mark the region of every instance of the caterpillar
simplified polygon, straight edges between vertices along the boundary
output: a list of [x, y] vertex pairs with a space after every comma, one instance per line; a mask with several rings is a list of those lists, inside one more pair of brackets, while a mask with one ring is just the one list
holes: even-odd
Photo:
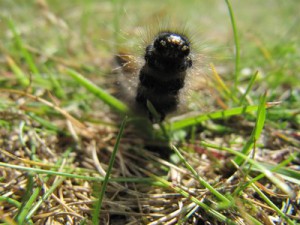
[[118, 78], [118, 91], [123, 99], [129, 102], [134, 111], [147, 116], [152, 123], [156, 123], [164, 121], [167, 115], [177, 111], [182, 101], [182, 93], [186, 90], [187, 80], [191, 80], [190, 76], [192, 69], [195, 74], [194, 63], [190, 40], [187, 36], [180, 32], [167, 30], [162, 30], [157, 33], [147, 45], [144, 49], [143, 58], [140, 62], [137, 58], [127, 54], [121, 53], [116, 56], [116, 60], [121, 69], [121, 74]]
[[139, 73], [139, 82], [135, 99], [137, 104], [145, 110], [148, 114], [149, 119], [154, 122], [155, 118], [147, 103], [149, 101], [153, 106], [159, 115], [158, 121], [160, 122], [164, 120], [166, 114], [176, 110], [179, 103], [179, 92], [184, 86], [187, 69], [192, 66], [192, 60], [190, 56], [190, 42], [186, 37], [180, 34], [171, 32], [160, 32], [151, 44], [146, 47], [146, 52], [144, 57], [145, 63]]

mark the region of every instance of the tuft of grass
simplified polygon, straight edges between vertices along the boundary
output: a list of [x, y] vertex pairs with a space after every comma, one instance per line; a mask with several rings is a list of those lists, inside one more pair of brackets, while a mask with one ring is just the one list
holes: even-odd
[[188, 170], [192, 173], [195, 178], [199, 183], [201, 185], [208, 189], [211, 193], [217, 197], [221, 202], [219, 202], [217, 206], [214, 208], [218, 209], [227, 208], [231, 206], [231, 203], [229, 199], [228, 199], [214, 188], [202, 178], [190, 164], [185, 160], [183, 156], [178, 149], [174, 146], [172, 146], [172, 148], [175, 152], [179, 158], [184, 164]]
[[[264, 124], [265, 124], [266, 112], [266, 92], [261, 98], [260, 103], [258, 107], [256, 121], [254, 129], [250, 137], [249, 142], [248, 140], [241, 151], [242, 154], [247, 155], [251, 152], [253, 146], [255, 146], [256, 142], [259, 138], [263, 130]], [[237, 165], [241, 165], [244, 161], [242, 158], [238, 157], [237, 156], [234, 160]], [[254, 151], [256, 150], [254, 149], [253, 149]]]
[[[200, 201], [199, 200], [199, 199], [192, 196], [186, 191], [179, 187], [172, 185], [173, 184], [169, 182], [164, 179], [154, 175], [147, 171], [142, 171], [149, 176], [153, 177], [155, 179], [167, 188], [171, 188], [172, 189], [177, 193], [178, 193], [187, 198], [190, 198], [192, 202], [196, 203], [198, 205], [214, 217], [219, 221], [224, 223], [232, 225], [237, 224], [231, 220], [217, 211], [215, 209]], [[152, 224], [158, 223], [165, 222], [166, 218], [162, 218], [159, 220]]]

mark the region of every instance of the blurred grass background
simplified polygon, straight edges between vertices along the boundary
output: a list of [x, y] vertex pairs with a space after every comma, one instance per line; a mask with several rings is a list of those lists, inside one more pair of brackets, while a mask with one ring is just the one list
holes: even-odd
[[[60, 80], [65, 80], [69, 78], [58, 75], [58, 68], [62, 64], [88, 71], [85, 76], [102, 75], [108, 72], [111, 68], [110, 60], [118, 48], [125, 45], [132, 51], [137, 51], [141, 42], [140, 30], [156, 28], [159, 23], [163, 24], [170, 21], [187, 27], [193, 37], [195, 45], [205, 49], [205, 53], [216, 66], [233, 69], [234, 43], [230, 21], [227, 8], [223, 1], [214, 0], [209, 2], [200, 1], [154, 1], [150, 2], [142, 1], [73, 1], [73, 3], [57, 1], [17, 1], [1, 0], [1, 21], [0, 25], [1, 51], [4, 57], [7, 53], [25, 72], [34, 72], [24, 70], [29, 66], [25, 63], [7, 22], [8, 17], [12, 20], [25, 45], [33, 54], [36, 66], [44, 79], [33, 79], [33, 85], [42, 86], [52, 89], [46, 81], [51, 77]], [[248, 79], [256, 70], [260, 70], [260, 86], [270, 91], [270, 100], [277, 100], [284, 90], [295, 87], [299, 84], [299, 65], [297, 61], [299, 57], [299, 38], [297, 26], [299, 20], [297, 1], [289, 0], [283, 2], [270, 0], [262, 1], [232, 1], [240, 40], [241, 56], [241, 74], [240, 81]], [[1, 74], [4, 74], [1, 81], [15, 78], [7, 74], [7, 65], [5, 60], [2, 56]], [[232, 81], [232, 73], [223, 74], [225, 80]]]

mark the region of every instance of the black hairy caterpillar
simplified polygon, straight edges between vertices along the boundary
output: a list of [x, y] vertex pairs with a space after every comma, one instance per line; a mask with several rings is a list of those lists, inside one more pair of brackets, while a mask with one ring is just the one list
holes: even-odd
[[144, 49], [144, 56], [142, 61], [134, 56], [122, 53], [116, 56], [117, 63], [121, 66], [121, 75], [117, 78], [119, 85], [117, 86], [120, 97], [131, 103], [130, 106], [137, 112], [147, 115], [152, 123], [162, 122], [168, 114], [177, 111], [177, 110], [187, 95], [181, 93], [189, 91], [191, 84], [191, 76], [194, 76], [195, 71], [199, 74], [199, 70], [195, 69], [194, 55], [191, 52], [191, 43], [188, 37], [180, 32], [167, 30], [163, 30], [158, 33]]
[[154, 122], [154, 115], [148, 108], [147, 101], [151, 102], [151, 103], [160, 116], [159, 121], [164, 120], [166, 114], [173, 111], [177, 108], [179, 101], [179, 91], [184, 85], [186, 73], [186, 70], [192, 66], [192, 60], [190, 56], [190, 42], [185, 36], [171, 32], [160, 32], [151, 44], [146, 47], [145, 60], [145, 64], [141, 69], [139, 73], [139, 81], [136, 98], [135, 99], [137, 104], [141, 106], [143, 109], [148, 111], [149, 119]]

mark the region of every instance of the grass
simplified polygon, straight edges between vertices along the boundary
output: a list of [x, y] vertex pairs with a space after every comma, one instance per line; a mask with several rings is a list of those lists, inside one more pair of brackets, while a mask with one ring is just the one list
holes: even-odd
[[[190, 1], [122, 1], [73, 1], [71, 5], [66, 1], [13, 1], [5, 0], [0, 3], [0, 52], [0, 173], [0, 224], [198, 224], [208, 221], [212, 224], [300, 224], [299, 191], [300, 179], [299, 164], [300, 90], [299, 63], [299, 36], [296, 28], [300, 21], [296, 1], [288, 0], [283, 2], [265, 1]], [[184, 24], [191, 34], [194, 48], [201, 54], [201, 73], [205, 73], [206, 82], [190, 93], [191, 101], [187, 100], [193, 113], [176, 117], [170, 116], [161, 124], [152, 126], [147, 119], [135, 116], [127, 104], [113, 95], [116, 76], [113, 59], [118, 50], [134, 54], [143, 53], [140, 30], [155, 30], [158, 21], [168, 24]]]
[[101, 186], [101, 191], [99, 192], [99, 196], [95, 196], [98, 200], [95, 205], [94, 209], [94, 213], [92, 215], [92, 220], [93, 224], [99, 224], [100, 218], [99, 218], [101, 214], [100, 213], [102, 204], [106, 189], [111, 173], [116, 156], [119, 147], [121, 136], [122, 138], [123, 133], [127, 120], [127, 118], [125, 117], [121, 125], [119, 133], [117, 137], [116, 143], [110, 159], [108, 168], [103, 182]]

